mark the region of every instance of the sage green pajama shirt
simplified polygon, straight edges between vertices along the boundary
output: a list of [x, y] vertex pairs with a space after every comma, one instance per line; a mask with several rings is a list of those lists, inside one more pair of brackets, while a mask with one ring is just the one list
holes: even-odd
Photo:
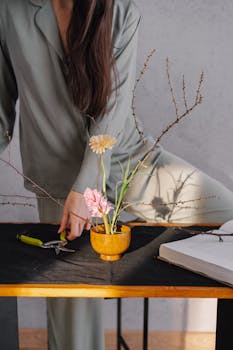
[[[153, 138], [146, 136], [143, 143], [136, 129], [131, 109], [132, 93], [135, 82], [137, 47], [137, 36], [140, 16], [134, 2], [130, 0], [114, 0], [112, 35], [114, 55], [119, 76], [116, 84], [113, 78], [113, 90], [109, 105], [108, 111], [104, 117], [95, 121], [87, 116], [80, 113], [71, 100], [67, 87], [66, 78], [67, 69], [56, 20], [50, 0], [0, 0], [0, 152], [6, 148], [14, 129], [15, 113], [15, 104], [18, 98], [20, 103], [20, 148], [24, 174], [57, 198], [66, 198], [71, 189], [83, 192], [86, 187], [95, 188], [98, 168], [97, 157], [88, 146], [89, 136], [107, 133], [117, 138], [117, 142], [112, 151], [107, 151], [104, 155], [107, 172], [107, 185], [110, 198], [114, 198], [115, 184], [122, 178], [119, 162], [125, 167], [130, 156], [132, 169], [153, 144]], [[158, 147], [148, 161], [147, 168], [142, 169], [129, 189], [128, 200], [141, 203], [131, 207], [129, 212], [146, 221], [221, 222], [233, 217], [233, 194], [223, 186], [187, 163]], [[85, 299], [51, 299], [48, 305], [50, 350], [103, 350], [103, 330], [100, 306], [94, 298], [91, 302]], [[61, 211], [52, 203], [38, 201], [40, 221], [61, 221]], [[181, 205], [187, 200], [197, 199], [203, 197], [196, 205]], [[25, 180], [25, 188], [38, 193], [29, 182]], [[214, 195], [219, 198], [213, 200], [206, 197]], [[177, 206], [173, 205], [174, 200], [181, 203]]]

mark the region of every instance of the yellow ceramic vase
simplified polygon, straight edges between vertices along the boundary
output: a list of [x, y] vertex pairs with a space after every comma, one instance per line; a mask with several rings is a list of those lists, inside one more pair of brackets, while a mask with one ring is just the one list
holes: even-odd
[[121, 259], [121, 254], [125, 252], [128, 248], [130, 244], [131, 236], [131, 228], [125, 225], [121, 225], [119, 229], [120, 233], [110, 234], [106, 234], [104, 230], [104, 225], [100, 225], [96, 227], [92, 227], [90, 231], [90, 239], [92, 247], [100, 256], [101, 259], [107, 261], [115, 261]]

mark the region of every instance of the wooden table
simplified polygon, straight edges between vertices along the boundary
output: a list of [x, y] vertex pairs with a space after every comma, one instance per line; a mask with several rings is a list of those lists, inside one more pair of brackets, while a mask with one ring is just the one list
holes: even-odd
[[[46, 252], [39, 248], [24, 246], [20, 243], [12, 239], [21, 228], [25, 228], [25, 225], [13, 224], [0, 224], [0, 234], [3, 239], [2, 250], [2, 254], [6, 254], [6, 259], [0, 258], [1, 266], [5, 264], [9, 267], [9, 274], [4, 274], [5, 269], [0, 270], [0, 297], [86, 297], [109, 298], [123, 298], [136, 297], [145, 298], [145, 307], [149, 306], [146, 302], [150, 297], [161, 298], [218, 298], [218, 310], [216, 344], [216, 350], [232, 350], [233, 312], [233, 288], [228, 287], [188, 271], [183, 270], [165, 263], [159, 262], [167, 272], [174, 271], [172, 274], [174, 281], [166, 281], [161, 284], [154, 283], [133, 285], [132, 282], [128, 284], [119, 280], [115, 283], [96, 283], [82, 283], [82, 279], [76, 281], [71, 283], [59, 281], [55, 283], [51, 278], [51, 283], [47, 281], [40, 283], [39, 276], [34, 276], [30, 271], [30, 278], [25, 278], [27, 271], [22, 274], [22, 282], [20, 279], [20, 270], [15, 269], [17, 277], [12, 277], [14, 269], [19, 267], [19, 263], [13, 264], [10, 260], [15, 256], [22, 253], [21, 249], [25, 249], [38, 261], [45, 258], [51, 260], [52, 252]], [[111, 269], [120, 264], [125, 262], [123, 258], [121, 263], [107, 263]], [[180, 279], [184, 275], [189, 284], [182, 285]], [[42, 223], [35, 226], [31, 224], [26, 224], [27, 227], [42, 228]], [[145, 245], [146, 249], [155, 241], [150, 239], [149, 243]], [[15, 309], [15, 301], [12, 300], [11, 311]], [[18, 349], [10, 346], [5, 348], [11, 350]], [[153, 227], [168, 226], [170, 225], [153, 225]], [[93, 254], [90, 259], [98, 259]], [[13, 328], [18, 327], [14, 320]], [[89, 248], [85, 242], [84, 250]], [[29, 279], [37, 281], [32, 284]], [[131, 256], [135, 252], [131, 249]], [[134, 237], [138, 239], [137, 232]], [[159, 228], [151, 228], [156, 231]], [[107, 264], [102, 262], [97, 262], [100, 264]], [[194, 284], [191, 284], [194, 277]], [[82, 245], [80, 254], [82, 255]], [[60, 260], [56, 263], [61, 264]], [[6, 251], [8, 246], [9, 252]], [[9, 262], [5, 261], [9, 258]], [[28, 266], [28, 270], [32, 267]], [[146, 345], [144, 342], [144, 350]], [[199, 225], [204, 227], [204, 224]], [[13, 282], [16, 278], [16, 283]], [[3, 282], [6, 278], [6, 283]]]

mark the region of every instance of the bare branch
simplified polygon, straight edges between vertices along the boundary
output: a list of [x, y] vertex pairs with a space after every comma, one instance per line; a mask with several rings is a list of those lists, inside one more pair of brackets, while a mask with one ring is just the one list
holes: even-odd
[[145, 145], [144, 137], [144, 134], [142, 130], [140, 129], [137, 117], [135, 104], [136, 96], [136, 92], [138, 85], [140, 82], [148, 67], [149, 62], [152, 57], [156, 51], [154, 48], [149, 55], [147, 57], [143, 67], [141, 71], [140, 72], [139, 76], [136, 80], [136, 82], [133, 89], [133, 94], [131, 107], [134, 120], [135, 124], [135, 126], [142, 141]]
[[[202, 72], [201, 72], [196, 95], [195, 99], [192, 105], [186, 109], [186, 111], [180, 115], [178, 114], [177, 113], [177, 108], [176, 111], [176, 119], [169, 124], [167, 126], [161, 133], [157, 138], [153, 147], [146, 153], [144, 157], [141, 161], [139, 165], [139, 167], [143, 165], [150, 156], [152, 152], [156, 149], [161, 140], [168, 132], [172, 128], [177, 124], [183, 119], [191, 114], [191, 113], [196, 107], [202, 103], [203, 99], [201, 93], [201, 89], [204, 77], [204, 73]], [[173, 90], [171, 90], [172, 97], [172, 101], [174, 98]], [[170, 81], [170, 74], [168, 70], [168, 78]], [[173, 101], [173, 102], [176, 106], [178, 104], [177, 103]], [[167, 64], [167, 68], [169, 69], [169, 67]]]
[[[17, 175], [18, 174], [28, 181], [37, 189], [38, 189], [48, 197], [48, 198], [59, 206], [63, 208], [64, 208], [64, 206], [60, 201], [55, 198], [44, 189], [31, 179], [22, 173], [13, 165], [9, 162], [5, 160], [2, 158], [0, 158], [0, 161], [7, 165], [16, 171]], [[74, 215], [83, 221], [87, 222], [87, 218], [84, 218], [73, 212], [71, 212], [69, 213]]]
[[170, 74], [170, 67], [169, 60], [167, 57], [166, 62], [166, 70], [168, 82], [172, 98], [172, 102], [173, 102], [175, 108], [176, 118], [178, 121], [179, 119], [179, 112], [177, 103], [175, 97], [171, 81]]
[[38, 189], [54, 202], [60, 206], [63, 207], [62, 203], [49, 194], [46, 190], [41, 187], [35, 182], [31, 179], [22, 173], [13, 165], [9, 162], [5, 160], [2, 158], [0, 158], [0, 161], [11, 167], [13, 169], [21, 176], [32, 184], [34, 188]]
[[4, 205], [17, 206], [15, 205], [20, 206], [26, 206], [35, 208], [35, 205], [28, 203], [12, 202], [0, 202], [0, 205]]
[[233, 233], [221, 233], [213, 232], [213, 230], [207, 231], [200, 231], [196, 230], [188, 229], [182, 227], [178, 227], [175, 229], [179, 229], [179, 230], [192, 235], [198, 235], [202, 234], [206, 235], [217, 236], [219, 240], [219, 242], [223, 242], [223, 241], [222, 237], [226, 237], [233, 236]]
[[27, 199], [31, 200], [42, 199], [49, 199], [45, 196], [31, 196], [19, 195], [15, 194], [11, 195], [7, 194], [0, 194], [0, 197], [16, 198], [22, 198], [27, 200]]
[[183, 89], [182, 87], [183, 93], [183, 97], [184, 105], [187, 112], [188, 108], [188, 107], [186, 95], [186, 85], [184, 75], [183, 76]]
[[[218, 197], [214, 195], [209, 195], [211, 196], [202, 197], [189, 200], [180, 200], [176, 202], [164, 202], [159, 204], [159, 206], [179, 205], [183, 205], [187, 203], [199, 201], [209, 199], [214, 199], [218, 198]], [[144, 202], [138, 202], [136, 203], [141, 205], [148, 206], [153, 206], [153, 202], [148, 203]], [[129, 202], [124, 202], [124, 204], [128, 205], [131, 203]]]
[[202, 70], [198, 85], [198, 89], [197, 90], [195, 103], [199, 104], [201, 103], [203, 98], [201, 94], [201, 88], [203, 83], [204, 77], [204, 73]]
[[[153, 147], [148, 150], [142, 160], [139, 160], [137, 165], [130, 176], [128, 180], [131, 182], [139, 169], [145, 165], [145, 163], [152, 153], [157, 147], [163, 137], [172, 128], [183, 119], [191, 114], [191, 113], [198, 105], [202, 103], [201, 89], [204, 78], [204, 72], [201, 73], [197, 89], [195, 98], [193, 104], [189, 106], [187, 101], [186, 94], [186, 87], [184, 77], [183, 78], [183, 100], [185, 109], [184, 113], [180, 114], [173, 89], [171, 80], [169, 62], [167, 57], [166, 65], [166, 69], [168, 82], [170, 90], [172, 102], [175, 108], [175, 112], [176, 116], [175, 120], [170, 123], [166, 127], [157, 138], [154, 143]], [[15, 172], [31, 183], [34, 188], [40, 191], [44, 196], [34, 197], [15, 195], [0, 195], [0, 197], [12, 197], [30, 199], [48, 199], [52, 201], [61, 207], [64, 207], [60, 200], [54, 197], [43, 188], [34, 181], [27, 176], [22, 173], [11, 163], [9, 153], [9, 162], [2, 158], [0, 158], [0, 162], [2, 162], [10, 167], [15, 170]], [[148, 56], [137, 80], [136, 81], [133, 91], [132, 105], [131, 106], [135, 123], [136, 128], [143, 143], [145, 144], [144, 135], [142, 130], [140, 129], [136, 114], [135, 102], [136, 96], [136, 91], [137, 87], [148, 67], [149, 61], [155, 52], [154, 48]], [[171, 205], [176, 206], [177, 210], [180, 205], [184, 205], [186, 203], [204, 199], [208, 198], [212, 198], [215, 196], [210, 196], [205, 198], [201, 198], [185, 201], [174, 201], [174, 197], [170, 203], [162, 203], [158, 206], [164, 205], [166, 206]], [[33, 206], [32, 204], [4, 202], [0, 203], [0, 204], [7, 205], [24, 205]], [[87, 223], [88, 219], [80, 216], [73, 212], [69, 212]], [[139, 203], [146, 205], [153, 205], [153, 203], [148, 204], [144, 203]], [[88, 117], [92, 119], [91, 115]]]

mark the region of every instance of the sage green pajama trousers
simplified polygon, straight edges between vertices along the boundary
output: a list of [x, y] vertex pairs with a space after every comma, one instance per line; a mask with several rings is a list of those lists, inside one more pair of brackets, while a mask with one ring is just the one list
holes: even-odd
[[[47, 298], [47, 309], [48, 331], [48, 340], [49, 350], [104, 350], [104, 337], [103, 318], [102, 314], [103, 310], [102, 304], [103, 300], [95, 298]], [[39, 216], [41, 222], [50, 222], [59, 223], [61, 219], [62, 209], [51, 202], [47, 200], [38, 199], [38, 204]]]
[[[130, 203], [135, 203], [127, 210], [141, 220], [157, 222], [168, 222], [187, 223], [194, 224], [199, 222], [204, 223], [221, 223], [233, 218], [233, 193], [221, 184], [181, 159], [166, 151], [162, 150], [160, 156], [155, 155], [151, 157], [149, 165], [138, 173], [128, 192], [127, 199]], [[52, 298], [47, 301], [48, 312], [49, 350], [104, 350], [104, 336], [102, 310], [102, 299], [72, 298]], [[48, 201], [38, 200], [39, 213], [41, 222], [59, 222], [61, 218], [61, 209], [55, 206], [52, 202]]]

